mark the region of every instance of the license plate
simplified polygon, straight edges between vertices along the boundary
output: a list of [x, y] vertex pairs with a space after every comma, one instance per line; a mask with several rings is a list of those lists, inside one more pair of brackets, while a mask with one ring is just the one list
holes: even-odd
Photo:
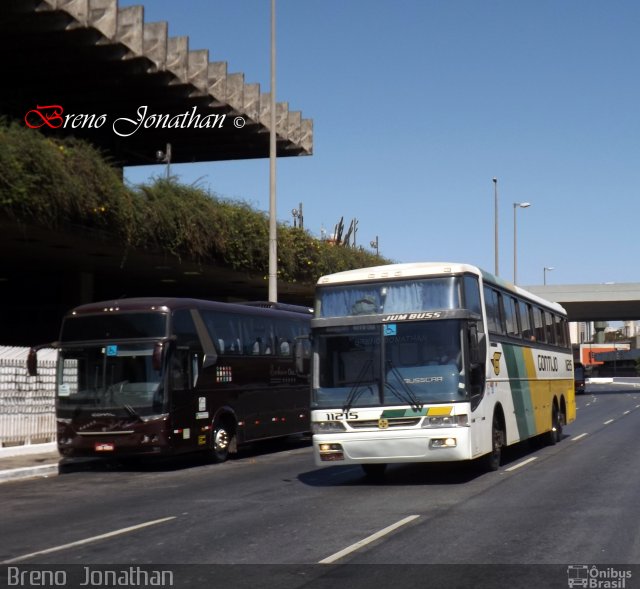
[[114, 444], [112, 443], [95, 443], [95, 444], [94, 448], [96, 452], [110, 452], [114, 451]]

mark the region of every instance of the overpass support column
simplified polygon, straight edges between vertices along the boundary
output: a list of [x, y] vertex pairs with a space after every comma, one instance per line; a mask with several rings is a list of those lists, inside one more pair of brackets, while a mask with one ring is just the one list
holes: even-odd
[[594, 322], [595, 335], [594, 339], [595, 343], [605, 343], [605, 330], [607, 326], [607, 322], [599, 321]]

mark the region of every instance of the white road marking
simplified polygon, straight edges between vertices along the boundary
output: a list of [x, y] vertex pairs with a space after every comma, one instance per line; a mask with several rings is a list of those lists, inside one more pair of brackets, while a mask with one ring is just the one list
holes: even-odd
[[576, 441], [588, 435], [588, 433], [583, 433], [571, 439], [572, 441]]
[[17, 562], [34, 557], [64, 550], [70, 548], [113, 537], [141, 529], [150, 526], [166, 522], [175, 519], [175, 515], [156, 520], [150, 521], [96, 536], [77, 541], [43, 550], [23, 555], [7, 560], [0, 562], [0, 564], [8, 564]]
[[420, 517], [419, 515], [411, 515], [375, 533], [364, 539], [359, 541], [344, 549], [320, 561], [319, 564], [330, 564], [359, 549], [394, 531], [404, 525]]
[[505, 471], [509, 472], [515, 470], [524, 466], [538, 459], [536, 458], [538, 457], [532, 457], [519, 463], [509, 468], [505, 469]]
[[630, 412], [630, 410], [626, 410], [628, 411], [623, 412], [623, 415], [628, 415]]
[[610, 419], [608, 420], [604, 422], [603, 421], [603, 425], [607, 425], [613, 422], [614, 420], [615, 419]]

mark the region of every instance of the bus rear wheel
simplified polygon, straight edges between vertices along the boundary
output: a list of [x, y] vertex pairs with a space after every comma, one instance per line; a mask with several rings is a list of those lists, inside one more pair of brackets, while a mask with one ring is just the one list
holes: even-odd
[[222, 463], [228, 459], [233, 437], [233, 433], [227, 422], [220, 420], [216, 420], [213, 427], [210, 455], [213, 462], [218, 463]]
[[555, 403], [552, 410], [552, 426], [551, 430], [547, 433], [547, 441], [549, 445], [554, 445], [562, 439], [564, 417], [562, 413], [559, 409]]

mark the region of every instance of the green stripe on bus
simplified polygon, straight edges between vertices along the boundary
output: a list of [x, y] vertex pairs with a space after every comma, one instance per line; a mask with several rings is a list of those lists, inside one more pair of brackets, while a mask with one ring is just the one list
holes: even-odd
[[382, 412], [381, 417], [386, 419], [393, 418], [414, 417], [418, 417], [426, 415], [426, 410], [419, 411], [415, 411], [412, 409], [393, 409], [391, 410], [387, 409]]
[[531, 392], [524, 357], [525, 349], [509, 345], [503, 345], [503, 351], [506, 363], [518, 430], [519, 439], [525, 439], [536, 434], [535, 418], [531, 396]]

